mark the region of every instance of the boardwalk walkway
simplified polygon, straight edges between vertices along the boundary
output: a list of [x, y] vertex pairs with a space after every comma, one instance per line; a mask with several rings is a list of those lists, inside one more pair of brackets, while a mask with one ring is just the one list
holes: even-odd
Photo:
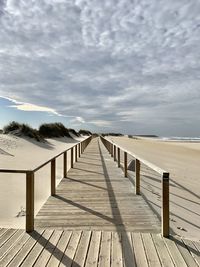
[[37, 228], [69, 229], [72, 230], [100, 230], [150, 232], [160, 232], [160, 223], [156, 216], [151, 210], [148, 205], [141, 196], [136, 196], [132, 185], [128, 178], [124, 178], [123, 172], [117, 166], [99, 139], [95, 138], [91, 142], [79, 160], [68, 173], [67, 178], [63, 179], [56, 189], [56, 195], [49, 198], [36, 217], [35, 223]]
[[135, 196], [132, 185], [129, 181], [117, 167], [104, 147], [97, 139], [93, 139], [74, 167], [68, 173], [68, 177], [63, 179], [57, 188], [55, 196], [49, 198], [37, 215], [35, 222], [36, 230], [29, 234], [19, 229], [0, 229], [0, 267], [16, 267], [21, 266], [25, 267], [38, 266], [42, 267], [46, 266], [51, 267], [65, 266], [70, 267], [181, 267], [200, 267], [200, 242], [185, 240], [176, 237], [164, 238], [156, 232], [160, 231], [160, 224], [158, 220], [141, 196]]

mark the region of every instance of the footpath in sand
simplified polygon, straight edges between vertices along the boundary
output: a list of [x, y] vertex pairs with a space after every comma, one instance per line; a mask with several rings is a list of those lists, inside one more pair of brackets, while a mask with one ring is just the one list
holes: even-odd
[[[200, 240], [200, 175], [199, 177], [200, 169], [200, 143], [171, 142], [148, 139], [133, 139], [126, 137], [109, 137], [112, 141], [137, 155], [162, 168], [169, 172], [170, 172], [170, 219], [171, 233], [196, 240]], [[142, 176], [141, 191], [146, 198], [153, 210], [157, 213], [158, 217], [160, 216], [161, 198], [161, 181], [160, 176], [144, 166], [143, 165], [141, 170]]]

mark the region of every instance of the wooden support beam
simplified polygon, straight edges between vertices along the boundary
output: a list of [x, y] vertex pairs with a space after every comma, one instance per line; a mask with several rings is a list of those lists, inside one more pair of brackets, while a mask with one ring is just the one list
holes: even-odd
[[75, 161], [77, 162], [78, 155], [76, 154], [78, 154], [77, 145], [75, 147]]
[[161, 176], [162, 182], [162, 236], [165, 237], [169, 237], [169, 173], [163, 173], [162, 178]]
[[73, 154], [74, 150], [73, 152], [73, 146], [71, 149], [71, 168], [73, 168], [74, 158], [74, 152]]
[[128, 176], [127, 169], [127, 152], [124, 152], [124, 176], [127, 177]]
[[140, 161], [137, 159], [135, 159], [135, 194], [138, 195], [140, 194]]
[[51, 160], [51, 196], [54, 196], [56, 192], [56, 160], [55, 158]]
[[34, 172], [27, 172], [26, 175], [26, 232], [32, 232], [34, 229]]
[[120, 148], [117, 148], [118, 154], [117, 158], [118, 160], [118, 167], [120, 167]]
[[63, 157], [63, 177], [66, 178], [67, 176], [67, 152], [68, 151], [64, 152]]
[[79, 158], [81, 155], [81, 144], [79, 142]]
[[114, 144], [114, 161], [116, 161], [116, 146]]

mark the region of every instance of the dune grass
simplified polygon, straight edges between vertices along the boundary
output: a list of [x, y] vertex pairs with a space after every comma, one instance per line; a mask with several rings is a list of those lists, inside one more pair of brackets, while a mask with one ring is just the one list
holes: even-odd
[[21, 124], [17, 122], [13, 121], [7, 125], [3, 128], [3, 133], [6, 134], [11, 134], [19, 136], [26, 136], [30, 138], [32, 138], [38, 141], [44, 141], [44, 139], [36, 129], [34, 129], [27, 124]]

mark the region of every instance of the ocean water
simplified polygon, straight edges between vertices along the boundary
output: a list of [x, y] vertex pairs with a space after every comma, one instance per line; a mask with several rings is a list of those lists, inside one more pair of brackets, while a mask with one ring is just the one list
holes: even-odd
[[200, 142], [200, 137], [158, 137], [158, 139], [165, 141], [174, 141], [178, 142], [176, 141], [183, 142]]

